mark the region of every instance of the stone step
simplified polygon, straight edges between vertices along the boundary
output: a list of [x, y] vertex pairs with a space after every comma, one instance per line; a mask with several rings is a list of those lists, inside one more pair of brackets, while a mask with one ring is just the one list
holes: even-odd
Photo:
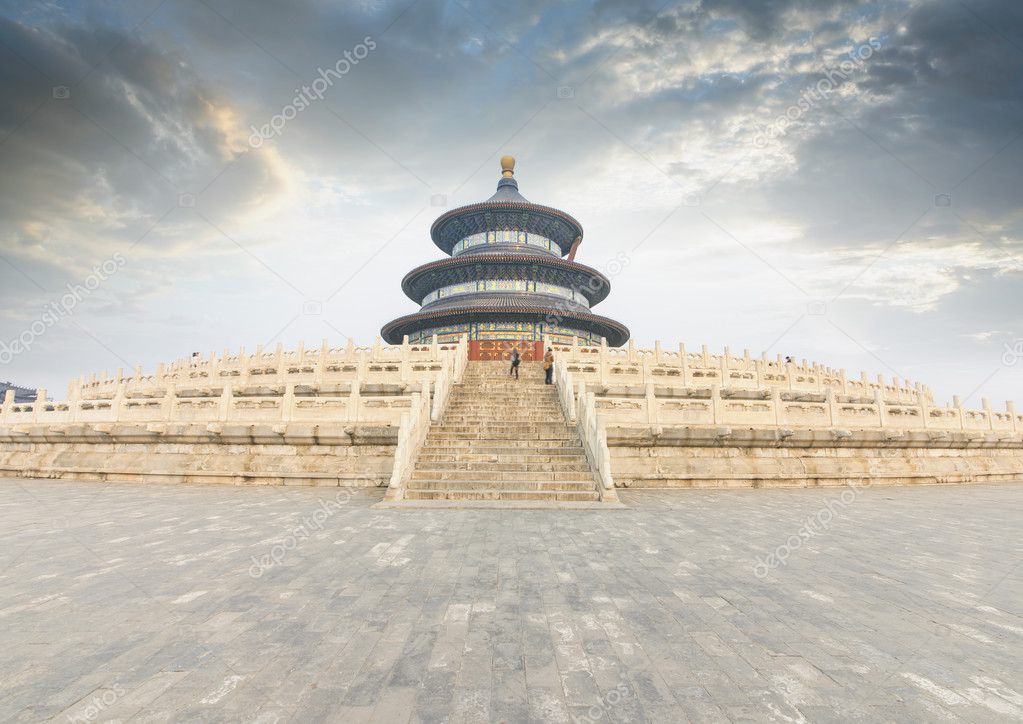
[[576, 427], [560, 421], [554, 422], [550, 418], [537, 415], [507, 416], [486, 417], [482, 416], [471, 417], [467, 416], [455, 416], [445, 415], [441, 422], [435, 424], [434, 427], [439, 425], [448, 426], [470, 426], [519, 425], [557, 425], [561, 427]]
[[404, 492], [405, 500], [448, 500], [452, 501], [463, 500], [491, 501], [498, 500], [506, 501], [519, 500], [572, 501], [598, 501], [599, 497], [596, 491], [542, 491], [520, 490], [420, 490], [409, 489]]
[[575, 426], [566, 421], [554, 388], [544, 384], [540, 363], [522, 363], [520, 379], [509, 378], [507, 363], [469, 363], [462, 381], [453, 388], [442, 419], [431, 426], [400, 502], [441, 505], [477, 504], [504, 505], [600, 505], [599, 491]]
[[547, 440], [579, 440], [579, 435], [572, 429], [562, 429], [564, 431], [534, 432], [529, 429], [507, 429], [499, 432], [494, 429], [487, 431], [480, 431], [480, 429], [465, 429], [465, 431], [448, 431], [431, 427], [426, 440], [519, 440], [524, 442], [534, 440], [542, 441]]
[[534, 419], [547, 422], [556, 422], [560, 424], [566, 424], [560, 409], [546, 410], [527, 406], [517, 407], [483, 408], [476, 406], [466, 406], [458, 409], [446, 409], [442, 423], [451, 420], [458, 420], [464, 418], [470, 420], [498, 420], [502, 419], [529, 420]]
[[544, 396], [556, 394], [556, 385], [547, 385], [540, 380], [535, 381], [527, 380], [513, 380], [497, 381], [481, 379], [464, 379], [462, 383], [452, 387], [452, 394], [490, 392], [509, 394]]
[[430, 431], [442, 435], [475, 432], [504, 435], [515, 433], [523, 433], [530, 437], [550, 433], [555, 433], [559, 435], [574, 433], [573, 429], [569, 428], [563, 423], [538, 422], [530, 421], [514, 422], [490, 421], [477, 424], [465, 424], [449, 423], [445, 419], [442, 423], [431, 425]]
[[590, 472], [590, 467], [585, 458], [580, 459], [576, 458], [568, 462], [561, 461], [555, 462], [514, 462], [508, 461], [498, 462], [486, 460], [466, 461], [437, 460], [431, 461], [423, 460], [421, 456], [417, 470], [425, 472], [433, 470], [440, 471], [457, 470], [470, 471], [474, 470], [512, 472], [516, 471], [529, 472]]
[[482, 463], [528, 465], [556, 463], [589, 465], [585, 455], [581, 450], [577, 453], [558, 454], [556, 449], [552, 455], [547, 452], [535, 454], [511, 453], [493, 453], [457, 452], [450, 450], [443, 452], [435, 452], [443, 448], [434, 448], [434, 452], [427, 451], [425, 447], [419, 458], [419, 464], [425, 465], [441, 462], [446, 463]]
[[467, 452], [474, 452], [482, 454], [496, 454], [528, 451], [545, 455], [572, 454], [582, 451], [581, 442], [577, 439], [549, 440], [540, 446], [536, 440], [527, 440], [505, 439], [488, 442], [484, 440], [463, 438], [453, 439], [448, 438], [433, 440], [428, 437], [422, 449], [424, 453], [433, 450], [445, 450]]
[[514, 490], [558, 491], [595, 491], [595, 483], [591, 481], [528, 481], [516, 480], [502, 481], [444, 480], [422, 479], [410, 481], [407, 490], [491, 490], [495, 491]]
[[413, 472], [411, 477], [413, 481], [422, 480], [478, 481], [507, 481], [514, 482], [519, 481], [542, 482], [561, 481], [584, 482], [591, 486], [595, 485], [592, 474], [575, 471], [569, 472], [537, 472], [507, 471], [463, 470], [444, 470], [424, 469], [417, 467]]
[[449, 405], [459, 406], [464, 405], [471, 405], [479, 407], [492, 407], [501, 405], [514, 406], [527, 406], [553, 410], [560, 408], [557, 399], [531, 395], [512, 394], [502, 395], [491, 394], [487, 391], [476, 388], [471, 392], [463, 394], [454, 394], [449, 397]]

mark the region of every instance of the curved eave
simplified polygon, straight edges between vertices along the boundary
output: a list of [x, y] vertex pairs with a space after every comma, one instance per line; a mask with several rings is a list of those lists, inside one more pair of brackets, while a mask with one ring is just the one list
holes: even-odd
[[449, 255], [458, 239], [451, 241], [439, 237], [443, 232], [444, 228], [455, 220], [462, 217], [471, 217], [489, 212], [520, 211], [543, 215], [562, 221], [569, 227], [569, 234], [566, 238], [555, 239], [562, 251], [562, 256], [568, 254], [575, 239], [583, 236], [582, 226], [574, 217], [558, 209], [528, 202], [506, 201], [486, 201], [456, 208], [443, 214], [435, 220], [430, 231], [431, 238], [437, 246]]
[[551, 256], [516, 254], [480, 254], [469, 257], [455, 257], [425, 264], [410, 271], [403, 279], [401, 285], [403, 292], [417, 304], [421, 304], [424, 297], [435, 289], [435, 285], [419, 286], [420, 281], [426, 274], [434, 273], [453, 272], [462, 268], [473, 268], [488, 264], [496, 264], [510, 267], [536, 265], [578, 274], [584, 277], [594, 277], [602, 281], [600, 288], [595, 291], [589, 286], [580, 287], [579, 291], [585, 294], [592, 307], [607, 298], [610, 291], [610, 280], [597, 270], [585, 265]]
[[607, 339], [609, 345], [615, 347], [623, 345], [628, 341], [630, 333], [627, 327], [607, 317], [581, 312], [567, 312], [551, 308], [537, 307], [474, 307], [468, 308], [421, 312], [403, 316], [391, 321], [382, 328], [381, 335], [388, 344], [399, 344], [404, 336], [424, 328], [449, 324], [463, 323], [469, 320], [484, 320], [496, 318], [504, 319], [518, 317], [530, 319], [556, 314], [559, 318], [559, 324], [592, 331]]

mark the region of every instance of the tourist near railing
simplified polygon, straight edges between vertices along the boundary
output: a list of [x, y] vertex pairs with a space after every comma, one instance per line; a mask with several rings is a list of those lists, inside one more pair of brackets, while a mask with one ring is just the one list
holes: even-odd
[[441, 420], [446, 408], [452, 386], [461, 381], [468, 359], [468, 344], [466, 336], [462, 336], [459, 341], [445, 356], [435, 382], [434, 392], [431, 405], [429, 384], [422, 395], [413, 394], [411, 410], [401, 414], [398, 440], [390, 482], [386, 496], [388, 500], [400, 500], [404, 485], [410, 477], [433, 422]]
[[579, 382], [577, 392], [573, 392], [573, 381], [565, 360], [555, 359], [554, 376], [559, 401], [566, 418], [576, 424], [588, 460], [597, 477], [601, 499], [616, 498], [614, 491], [614, 482], [611, 470], [611, 462], [606, 433], [600, 420], [595, 405], [595, 395], [587, 390], [584, 382]]

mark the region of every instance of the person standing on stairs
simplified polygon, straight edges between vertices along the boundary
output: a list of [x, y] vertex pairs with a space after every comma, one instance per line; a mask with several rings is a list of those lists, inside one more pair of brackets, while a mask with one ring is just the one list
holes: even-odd
[[544, 357], [545, 383], [547, 385], [551, 385], [552, 383], [554, 359], [553, 349], [549, 346]]
[[517, 347], [512, 349], [511, 358], [511, 364], [509, 376], [514, 375], [517, 381], [519, 377], [520, 353]]

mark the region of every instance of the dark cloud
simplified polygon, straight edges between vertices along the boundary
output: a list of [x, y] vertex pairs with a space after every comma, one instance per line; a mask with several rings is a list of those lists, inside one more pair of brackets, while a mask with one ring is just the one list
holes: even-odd
[[[1002, 340], [1021, 335], [1018, 287], [1023, 221], [1018, 196], [1023, 124], [1023, 6], [1010, 0], [943, 2], [935, 0], [737, 0], [472, 3], [395, 0], [383, 3], [279, 2], [244, 0], [163, 3], [0, 5], [0, 213], [0, 269], [7, 336], [61, 285], [142, 237], [127, 268], [75, 317], [118, 356], [137, 354], [152, 362], [195, 348], [350, 334], [369, 339], [383, 319], [410, 311], [396, 284], [409, 265], [436, 257], [426, 235], [438, 194], [448, 206], [489, 196], [496, 155], [516, 152], [525, 196], [578, 214], [588, 230], [584, 254], [591, 263], [640, 246], [605, 310], [631, 324], [638, 338], [769, 346], [784, 333], [786, 349], [827, 360], [851, 349], [849, 340], [786, 330], [805, 309], [804, 293], [829, 299], [842, 324], [866, 345], [888, 349], [899, 367], [951, 354], [959, 368], [979, 369]], [[247, 135], [291, 102], [296, 92], [369, 35], [378, 48], [259, 150], [248, 149]], [[89, 336], [70, 328], [51, 334], [18, 373], [69, 376], [55, 358], [80, 358], [85, 368], [117, 365]], [[800, 107], [805, 92], [871, 39], [878, 46], [824, 97]], [[294, 320], [303, 297], [326, 298], [342, 285], [325, 320]], [[766, 144], [755, 140], [794, 108], [796, 118]], [[696, 309], [718, 294], [715, 306], [680, 321], [678, 309]], [[935, 364], [936, 383], [953, 386], [952, 372]], [[379, 307], [374, 314], [350, 314], [371, 296]], [[953, 353], [939, 337], [943, 324], [957, 341]], [[195, 194], [195, 208], [178, 204], [181, 193]], [[54, 98], [53, 86], [69, 86], [69, 99]], [[702, 205], [672, 210], [691, 195]], [[950, 194], [951, 206], [935, 206], [938, 194]]]

